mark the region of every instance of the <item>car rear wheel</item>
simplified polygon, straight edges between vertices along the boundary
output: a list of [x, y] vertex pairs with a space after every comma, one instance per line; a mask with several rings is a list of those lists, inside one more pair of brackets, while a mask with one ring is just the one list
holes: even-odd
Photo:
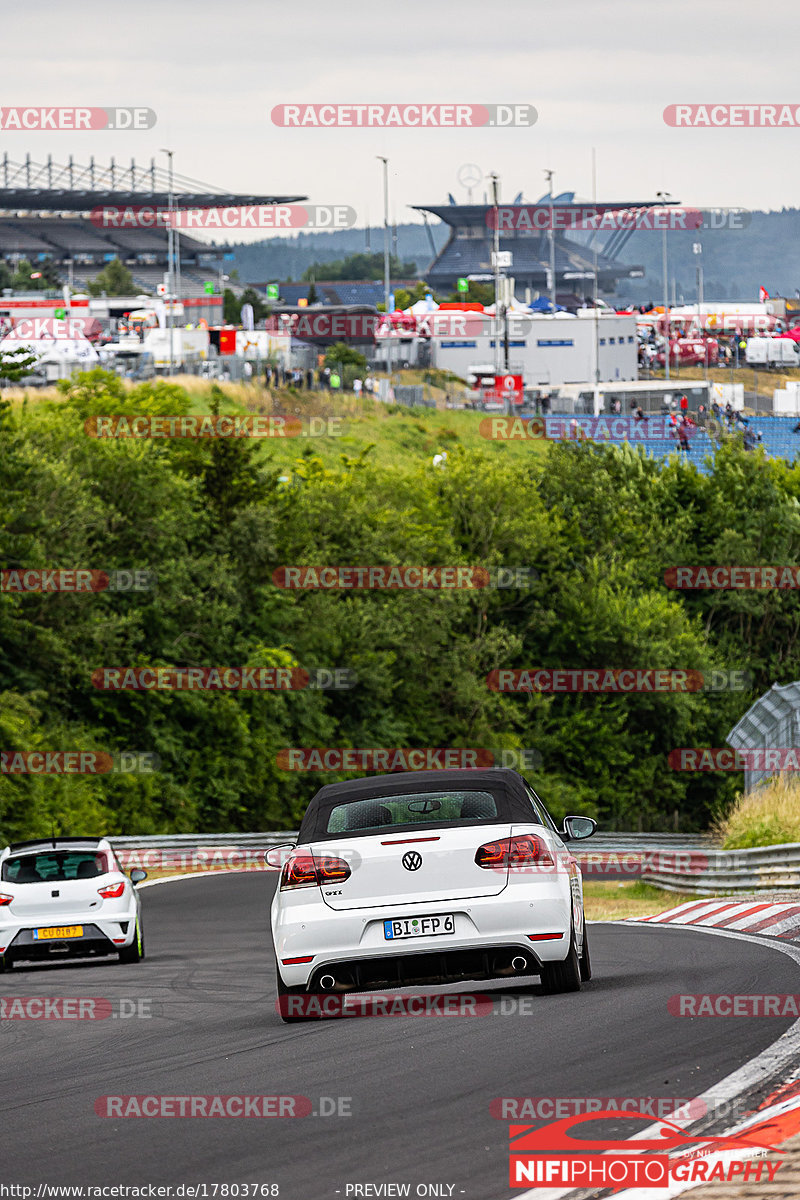
[[543, 964], [541, 974], [541, 983], [543, 994], [555, 994], [579, 991], [581, 986], [581, 968], [576, 950], [574, 934], [574, 929], [571, 934], [569, 952], [566, 959], [561, 962], [555, 962]]
[[11, 971], [12, 967], [12, 961], [9, 955], [0, 955], [0, 974]]
[[588, 938], [588, 934], [584, 919], [583, 949], [579, 960], [580, 970], [580, 978], [582, 982], [587, 982], [592, 978], [592, 974]]
[[279, 1014], [285, 1023], [297, 1023], [320, 1018], [316, 1014], [304, 1013], [302, 1005], [290, 1003], [293, 997], [305, 996], [309, 995], [305, 987], [301, 986], [292, 987], [285, 984], [276, 966], [277, 989]]
[[141, 927], [141, 923], [137, 920], [136, 927], [136, 932], [133, 941], [130, 946], [125, 947], [118, 952], [119, 960], [122, 963], [135, 963], [141, 961], [145, 956], [145, 950], [143, 932]]

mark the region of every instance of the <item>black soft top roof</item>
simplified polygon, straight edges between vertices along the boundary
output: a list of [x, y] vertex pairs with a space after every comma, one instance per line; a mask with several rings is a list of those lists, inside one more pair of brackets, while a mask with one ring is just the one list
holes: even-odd
[[[369, 799], [377, 799], [412, 793], [440, 793], [446, 791], [485, 791], [492, 795], [497, 805], [498, 821], [539, 822], [531, 803], [523, 778], [514, 770], [503, 768], [486, 769], [458, 769], [400, 772], [345, 781], [323, 786], [312, 798], [301, 823], [297, 839], [299, 844], [342, 835], [327, 833], [330, 812], [337, 805]], [[431, 821], [410, 825], [403, 825], [402, 829], [430, 828]], [[347, 838], [354, 836], [353, 832], [347, 832]], [[365, 830], [365, 835], [375, 831]]]

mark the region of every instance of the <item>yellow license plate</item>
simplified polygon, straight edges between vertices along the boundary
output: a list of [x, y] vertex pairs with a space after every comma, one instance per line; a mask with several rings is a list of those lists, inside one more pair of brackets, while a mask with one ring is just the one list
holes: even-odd
[[72, 926], [41, 928], [34, 930], [34, 940], [62, 939], [67, 938], [81, 937], [83, 934], [83, 926], [80, 925], [76, 926]]

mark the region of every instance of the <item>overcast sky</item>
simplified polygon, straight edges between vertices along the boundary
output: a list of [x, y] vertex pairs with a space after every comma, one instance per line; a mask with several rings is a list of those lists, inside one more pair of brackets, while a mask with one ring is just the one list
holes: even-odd
[[[800, 103], [797, 49], [800, 9], [792, 0], [777, 0], [761, 10], [749, 0], [678, 0], [649, 4], [639, 0], [509, 0], [502, 4], [460, 0], [430, 0], [417, 4], [258, 0], [137, 0], [132, 5], [93, 0], [41, 0], [33, 6], [2, 4], [2, 105], [145, 105], [157, 111], [157, 127], [143, 132], [0, 132], [0, 149], [14, 159], [87, 158], [166, 162], [160, 147], [173, 148], [176, 172], [236, 191], [307, 195], [314, 202], [354, 206], [360, 224], [382, 222], [382, 175], [376, 155], [389, 156], [392, 217], [399, 222], [418, 218], [407, 205], [468, 199], [456, 173], [466, 162], [501, 175], [501, 199], [509, 202], [520, 190], [530, 202], [546, 191], [545, 167], [555, 171], [555, 189], [592, 195], [591, 154], [596, 147], [598, 199], [643, 199], [663, 189], [688, 204], [774, 209], [799, 204], [800, 129], [674, 129], [661, 116], [668, 103]], [[416, 102], [532, 103], [539, 113], [533, 128], [447, 130], [281, 129], [269, 117], [276, 103]]]

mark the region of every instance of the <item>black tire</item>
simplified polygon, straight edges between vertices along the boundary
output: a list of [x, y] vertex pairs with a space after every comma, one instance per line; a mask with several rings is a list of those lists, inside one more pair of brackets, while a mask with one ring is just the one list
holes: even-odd
[[11, 971], [12, 969], [12, 961], [9, 955], [0, 955], [0, 974]]
[[140, 922], [137, 919], [136, 928], [136, 932], [132, 944], [118, 951], [119, 962], [127, 964], [140, 962], [145, 956], [145, 950], [144, 937]]
[[310, 995], [304, 986], [291, 987], [285, 984], [276, 965], [276, 971], [278, 1006], [279, 1015], [284, 1023], [291, 1024], [321, 1019], [315, 1014], [307, 1014], [288, 1013], [286, 1004], [281, 1002], [287, 997], [306, 995]]
[[579, 991], [581, 987], [581, 971], [576, 949], [574, 934], [574, 929], [571, 934], [569, 951], [565, 961], [542, 964], [541, 985], [543, 993], [548, 995]]
[[584, 924], [583, 949], [579, 960], [580, 972], [580, 978], [582, 982], [586, 982], [592, 979], [592, 974], [588, 938], [588, 932], [586, 928], [585, 919]]

